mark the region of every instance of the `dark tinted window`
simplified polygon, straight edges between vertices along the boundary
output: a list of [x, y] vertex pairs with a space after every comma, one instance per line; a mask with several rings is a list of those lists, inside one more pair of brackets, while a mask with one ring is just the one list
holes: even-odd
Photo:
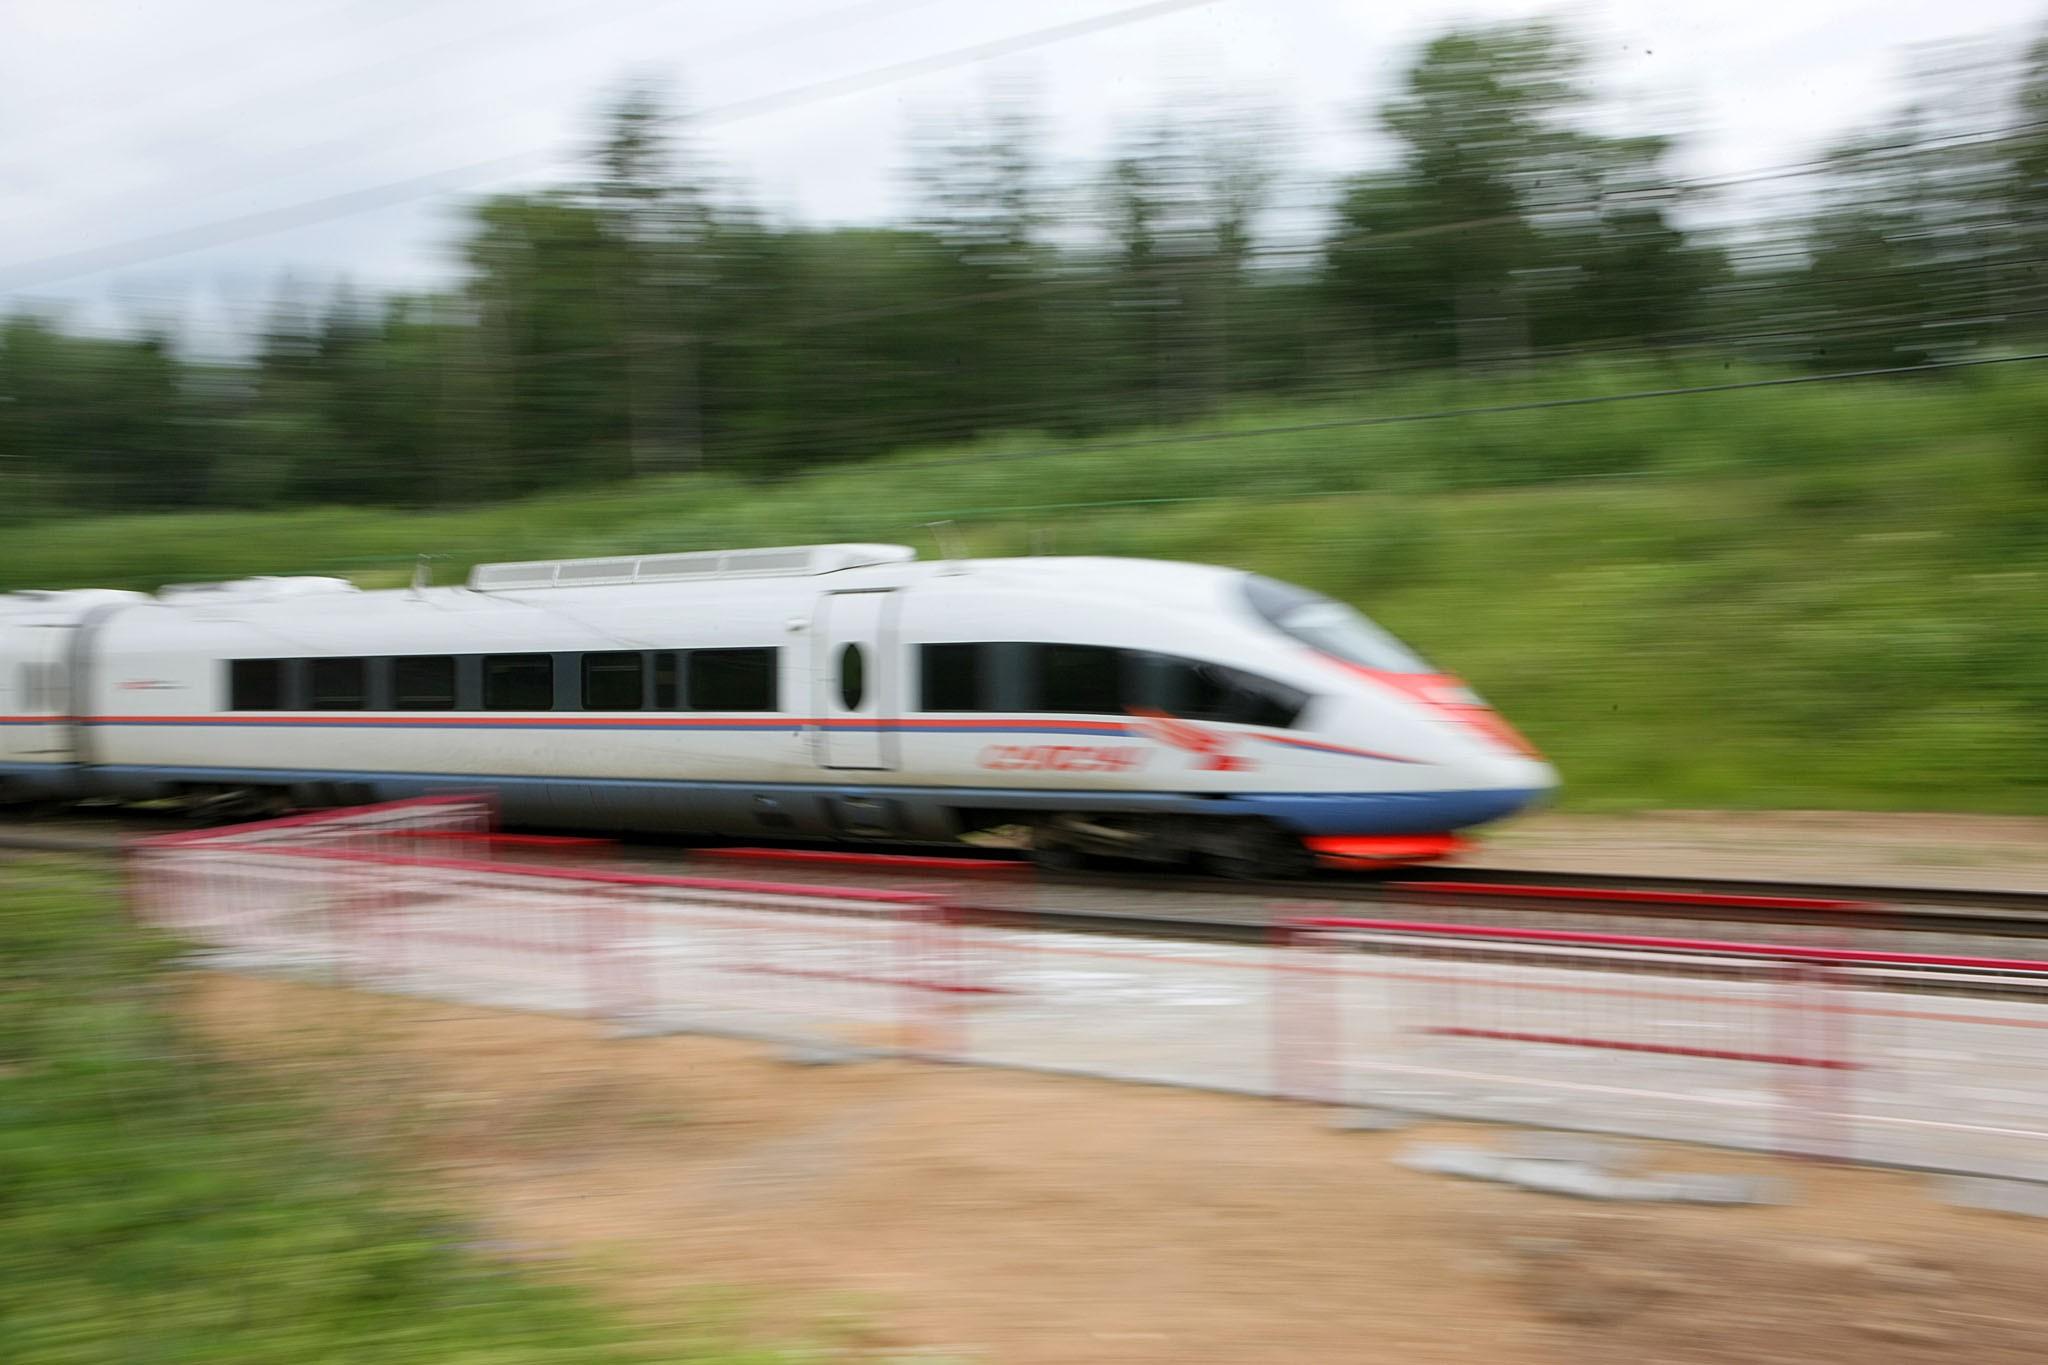
[[310, 710], [344, 710], [363, 709], [366, 703], [367, 683], [366, 660], [353, 658], [325, 658], [308, 660], [308, 689]]
[[685, 669], [687, 701], [686, 709], [698, 711], [777, 711], [776, 670], [777, 650], [770, 648], [695, 650], [688, 653]]
[[1255, 575], [1246, 578], [1244, 589], [1247, 603], [1262, 620], [1287, 636], [1331, 656], [1377, 670], [1401, 673], [1431, 673], [1433, 668], [1387, 632], [1347, 605], [1300, 587]]
[[604, 652], [584, 655], [582, 661], [583, 708], [587, 710], [621, 711], [642, 709], [644, 705], [644, 688], [645, 660], [639, 652]]
[[1299, 689], [1223, 665], [1183, 659], [1159, 660], [1159, 705], [1170, 714], [1184, 718], [1284, 728], [1294, 724], [1310, 696]]
[[488, 710], [552, 710], [554, 705], [553, 658], [545, 653], [516, 655], [486, 656], [483, 660], [483, 707]]
[[230, 666], [229, 709], [239, 711], [277, 710], [283, 708], [283, 661], [274, 659], [232, 660]]
[[920, 647], [921, 709], [927, 711], [972, 711], [993, 709], [984, 701], [983, 673], [988, 647], [977, 644], [926, 644]]
[[392, 705], [397, 710], [426, 710], [453, 709], [456, 703], [455, 660], [449, 656], [417, 656], [392, 659]]
[[663, 651], [654, 655], [654, 708], [662, 710], [673, 710], [677, 708], [680, 698], [678, 683], [678, 655], [670, 651]]
[[1124, 651], [1109, 647], [1063, 644], [1037, 645], [1036, 694], [1024, 709], [1049, 712], [1123, 714], [1126, 702], [1123, 680]]
[[859, 645], [849, 643], [841, 650], [839, 668], [839, 693], [843, 708], [850, 711], [858, 709], [864, 697], [864, 655]]

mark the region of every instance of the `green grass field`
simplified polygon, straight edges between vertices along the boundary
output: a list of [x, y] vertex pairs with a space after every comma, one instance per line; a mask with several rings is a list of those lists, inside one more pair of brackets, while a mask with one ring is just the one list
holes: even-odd
[[1067, 445], [1018, 435], [967, 448], [918, 451], [770, 485], [691, 475], [464, 511], [409, 513], [349, 508], [46, 522], [9, 528], [0, 558], [0, 587], [153, 584], [263, 572], [342, 572], [368, 585], [403, 583], [418, 552], [440, 553], [444, 579], [481, 560], [839, 539], [913, 540], [930, 552], [929, 520], [952, 519], [972, 553], [1019, 554], [1047, 535], [1055, 552], [1161, 556], [1234, 564], [1302, 582], [1351, 600], [1492, 697], [1560, 763], [1568, 804], [1583, 808], [1689, 805], [2048, 812], [2048, 506], [2048, 376], [2024, 364], [1905, 380], [1872, 380], [1369, 426], [1315, 424], [1757, 377], [1739, 370], [1570, 367], [1518, 377], [1413, 380], [1346, 404], [1241, 409], [1189, 431], [1140, 431]]
[[[77, 860], [13, 859], [0, 866], [0, 1360], [10, 1365], [138, 1365], [142, 1362], [389, 1365], [606, 1365], [678, 1359], [639, 1348], [631, 1334], [572, 1291], [472, 1255], [455, 1224], [425, 1215], [384, 1170], [340, 1145], [319, 1119], [315, 1098], [209, 1057], [171, 1018], [162, 968], [166, 949], [122, 920], [111, 875]], [[782, 1356], [710, 1354], [684, 1356], [703, 1365], [768, 1365]]]

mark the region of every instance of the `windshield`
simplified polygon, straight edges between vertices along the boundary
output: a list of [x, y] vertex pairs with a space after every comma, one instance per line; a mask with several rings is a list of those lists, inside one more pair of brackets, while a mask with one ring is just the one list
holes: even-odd
[[1401, 642], [1350, 607], [1306, 589], [1259, 576], [1249, 576], [1244, 590], [1251, 609], [1263, 620], [1287, 636], [1331, 656], [1371, 669], [1394, 673], [1427, 674], [1437, 671]]

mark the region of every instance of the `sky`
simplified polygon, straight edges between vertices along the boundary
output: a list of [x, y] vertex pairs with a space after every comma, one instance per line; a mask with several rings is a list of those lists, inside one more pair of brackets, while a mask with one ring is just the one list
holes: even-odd
[[[323, 290], [345, 278], [362, 292], [433, 287], [457, 279], [461, 205], [480, 195], [563, 179], [608, 98], [635, 77], [663, 82], [701, 115], [697, 138], [707, 155], [774, 215], [810, 224], [883, 222], [906, 209], [905, 146], [910, 129], [969, 110], [994, 83], [1035, 89], [1057, 169], [1077, 176], [1162, 103], [1230, 92], [1278, 111], [1285, 168], [1304, 183], [1386, 162], [1388, 151], [1364, 113], [1391, 94], [1421, 41], [1452, 23], [1551, 16], [1585, 34], [1600, 60], [1599, 85], [1627, 127], [1679, 134], [1679, 175], [1724, 177], [1801, 161], [1890, 107], [1914, 45], [1985, 34], [2021, 34], [2048, 21], [2048, 0], [1637, 0], [1394, 2], [1387, 0], [1100, 0], [755, 0], [745, 5], [676, 0], [9, 0], [0, 7], [0, 311], [28, 304], [93, 330], [172, 325], [196, 351], [232, 351], [286, 278]], [[972, 59], [1007, 38], [1020, 50]]]

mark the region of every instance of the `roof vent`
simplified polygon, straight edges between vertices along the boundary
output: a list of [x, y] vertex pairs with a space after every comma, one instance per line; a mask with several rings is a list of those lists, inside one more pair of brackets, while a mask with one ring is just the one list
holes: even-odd
[[812, 576], [853, 568], [915, 561], [916, 551], [906, 546], [880, 544], [833, 544], [812, 546], [775, 547], [574, 560], [539, 561], [477, 565], [470, 574], [469, 587], [483, 592], [560, 587], [579, 587], [680, 582], [747, 577]]

